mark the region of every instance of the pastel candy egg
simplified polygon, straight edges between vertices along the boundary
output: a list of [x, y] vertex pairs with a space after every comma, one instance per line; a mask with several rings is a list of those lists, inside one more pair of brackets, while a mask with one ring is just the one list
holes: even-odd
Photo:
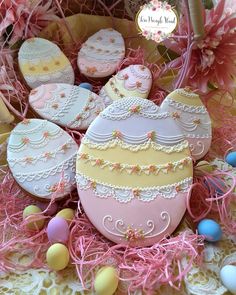
[[110, 27], [109, 29], [103, 29], [88, 38], [86, 42], [82, 46], [78, 54], [77, 64], [79, 69], [81, 73], [88, 77], [97, 78], [101, 78], [109, 76], [113, 74], [116, 70], [123, 59], [125, 55], [125, 47], [124, 40], [121, 34]]
[[47, 250], [46, 257], [47, 263], [50, 269], [57, 271], [59, 271], [65, 269], [69, 263], [69, 252], [66, 246], [60, 243], [56, 243], [52, 245], [51, 245], [49, 249]]
[[75, 215], [75, 211], [73, 209], [69, 208], [64, 208], [66, 209], [63, 209], [56, 214], [57, 217], [60, 217], [65, 219], [66, 220], [68, 221], [66, 222], [71, 222], [73, 219]]
[[49, 221], [47, 228], [47, 234], [48, 238], [51, 243], [61, 243], [65, 244], [68, 240], [69, 236], [69, 227], [67, 222], [64, 218], [56, 216]]
[[151, 88], [152, 84], [152, 75], [150, 71], [146, 66], [142, 65], [131, 65], [120, 71], [107, 82], [104, 87], [102, 87], [99, 94], [103, 99], [106, 105], [108, 105], [114, 101], [126, 97], [136, 97], [147, 98]]
[[57, 45], [45, 39], [41, 38], [30, 38], [23, 43], [20, 48], [18, 55], [18, 59], [19, 67], [24, 78], [26, 82], [30, 88], [36, 88], [42, 84], [51, 83], [63, 83], [74, 84], [74, 72], [69, 60]]
[[89, 90], [77, 86], [73, 86], [68, 84], [61, 83], [59, 84], [48, 84], [42, 85], [31, 91], [29, 98], [29, 102], [32, 108], [43, 118], [51, 121], [62, 126], [74, 129], [87, 129], [91, 122], [95, 119], [99, 112], [103, 110], [105, 106], [102, 99], [97, 95]]
[[222, 282], [222, 283], [232, 294], [236, 294], [236, 266], [234, 265], [225, 265], [220, 271], [220, 278]]
[[41, 213], [42, 211], [40, 208], [34, 205], [30, 205], [26, 207], [23, 212], [23, 219], [27, 221], [27, 223], [26, 225], [28, 229], [33, 230], [41, 230], [44, 226], [45, 220], [42, 213], [42, 218], [41, 219], [38, 213]]
[[117, 271], [114, 267], [110, 266], [105, 266], [100, 269], [96, 275], [94, 283], [94, 288], [97, 295], [110, 295], [114, 294], [118, 286], [118, 284], [119, 280]]
[[91, 124], [82, 140], [77, 156], [76, 172], [78, 190], [81, 202], [87, 216], [97, 229], [107, 238], [116, 243], [123, 243], [138, 246], [146, 246], [154, 244], [173, 232], [181, 220], [186, 210], [186, 197], [192, 181], [193, 167], [188, 143], [177, 124], [170, 114], [161, 112], [159, 107], [149, 100], [140, 98], [125, 98], [116, 101], [105, 109]]
[[177, 89], [169, 94], [162, 103], [161, 108], [164, 111], [170, 112], [172, 116], [181, 129], [189, 143], [191, 151], [192, 157], [196, 160], [200, 159], [205, 156], [209, 149], [211, 144], [212, 132], [211, 120], [207, 110], [201, 101], [199, 95], [193, 92], [187, 87], [184, 89]]
[[204, 219], [200, 221], [197, 228], [199, 234], [205, 236], [205, 240], [211, 242], [215, 242], [220, 240], [222, 236], [222, 231], [220, 226], [218, 223], [211, 219]]
[[74, 139], [62, 129], [53, 123], [46, 120], [34, 119], [27, 119], [16, 125], [10, 134], [7, 149], [7, 160], [13, 176], [19, 185], [30, 194], [40, 198], [49, 200], [54, 194], [56, 198], [61, 198], [67, 195], [74, 188], [75, 180], [75, 160], [78, 147]]
[[90, 83], [82, 83], [78, 86], [86, 89], [87, 89], [91, 91], [92, 91], [93, 87]]
[[227, 163], [233, 167], [236, 167], [236, 153], [234, 150], [233, 152], [229, 152], [226, 157], [225, 160]]

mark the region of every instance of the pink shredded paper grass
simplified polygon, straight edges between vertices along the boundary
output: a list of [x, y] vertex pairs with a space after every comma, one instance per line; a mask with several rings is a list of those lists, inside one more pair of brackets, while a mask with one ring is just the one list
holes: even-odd
[[[75, 266], [79, 279], [86, 289], [91, 288], [97, 269], [105, 265], [113, 265], [118, 269], [120, 281], [126, 286], [127, 292], [141, 289], [147, 294], [151, 294], [160, 284], [168, 284], [175, 288], [179, 288], [183, 279], [194, 263], [200, 264], [202, 260], [201, 251], [203, 247], [203, 237], [197, 235], [195, 230], [197, 222], [201, 219], [210, 216], [219, 219], [228, 233], [236, 233], [236, 223], [230, 213], [230, 203], [236, 199], [233, 191], [235, 184], [235, 177], [229, 172], [217, 170], [210, 174], [195, 170], [194, 183], [187, 199], [188, 211], [186, 215], [192, 230], [184, 230], [178, 234], [165, 239], [151, 247], [141, 248], [134, 248], [122, 245], [115, 245], [103, 237], [93, 226], [84, 214], [79, 202], [76, 189], [66, 200], [55, 202], [54, 197], [47, 206], [29, 196], [16, 184], [7, 166], [0, 169], [0, 270], [6, 271], [23, 270], [31, 268], [47, 267], [45, 263], [45, 254], [49, 244], [46, 233], [46, 225], [50, 218], [53, 205], [59, 210], [68, 206], [77, 209], [76, 216], [70, 226], [70, 234], [68, 246], [72, 262]], [[1, 53], [0, 58], [0, 93], [9, 110], [20, 120], [27, 116], [29, 91], [21, 77], [17, 67], [16, 56], [17, 50], [8, 46], [14, 42], [33, 35], [37, 35], [38, 29], [44, 27], [46, 22], [56, 18], [55, 11], [60, 10], [59, 1], [38, 4], [30, 16], [36, 16], [29, 19], [27, 16], [32, 6], [21, 7], [28, 1], [20, 1], [20, 10], [16, 10], [16, 1], [6, 1], [2, 9], [7, 11], [2, 11], [1, 16], [4, 20], [0, 26], [0, 32], [6, 33], [7, 24], [16, 29], [6, 39], [0, 38]], [[231, 114], [232, 106], [228, 106], [215, 96], [218, 91], [213, 90], [202, 98], [212, 118], [218, 124], [213, 127], [213, 145], [205, 159], [224, 158], [226, 152], [232, 149], [236, 150], [236, 117]], [[142, 48], [135, 49], [127, 49], [126, 57], [118, 70], [132, 64], [145, 64], [151, 70], [154, 79], [161, 78], [166, 69], [172, 65], [171, 62], [164, 67], [153, 64], [146, 64], [144, 57], [144, 52]], [[26, 223], [21, 216], [25, 206], [35, 204], [43, 208], [45, 227], [41, 231], [33, 232], [27, 229]], [[77, 53], [82, 43], [78, 42], [71, 47], [61, 47], [70, 60], [75, 71], [77, 85], [86, 79], [78, 72], [76, 63]], [[157, 86], [153, 86], [149, 98], [159, 105], [168, 93]], [[185, 83], [189, 58], [179, 65], [179, 75], [176, 82], [179, 87]], [[21, 255], [28, 254], [33, 258], [28, 265], [23, 265], [12, 260], [11, 255], [20, 251]], [[185, 55], [176, 61], [187, 55], [191, 56], [193, 48], [186, 47], [186, 41], [192, 33], [187, 23], [186, 39], [181, 41], [184, 45]], [[75, 130], [65, 129], [75, 140], [79, 144], [84, 134]], [[93, 83], [93, 89], [97, 94], [106, 81], [101, 81], [89, 79], [85, 81]], [[54, 42], [61, 46], [61, 40], [54, 36]], [[26, 28], [21, 27], [24, 16], [27, 24]], [[225, 183], [224, 177], [231, 179], [229, 184]], [[39, 214], [35, 214], [35, 220], [43, 217]], [[222, 98], [228, 90], [223, 89]], [[20, 21], [16, 24], [17, 12]], [[222, 194], [218, 194], [221, 189]]]

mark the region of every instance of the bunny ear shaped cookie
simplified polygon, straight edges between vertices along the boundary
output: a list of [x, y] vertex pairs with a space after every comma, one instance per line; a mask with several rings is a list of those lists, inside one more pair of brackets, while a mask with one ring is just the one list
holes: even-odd
[[190, 146], [191, 154], [194, 160], [198, 160], [204, 157], [210, 148], [212, 135], [212, 129], [211, 120], [209, 114], [207, 110], [201, 101], [199, 95], [193, 92], [190, 89], [187, 88], [183, 89], [178, 89], [174, 91], [167, 96], [163, 102], [161, 106], [161, 110], [164, 111], [169, 112], [176, 123], [181, 129], [183, 133], [188, 141]]
[[188, 143], [175, 121], [169, 113], [163, 112], [153, 102], [140, 98], [126, 98], [116, 101], [99, 114], [89, 127], [83, 139], [77, 155], [77, 161], [76, 174], [78, 190], [83, 207], [89, 219], [104, 236], [116, 243], [130, 243], [137, 246], [145, 246], [152, 245], [173, 232], [181, 220], [186, 210], [185, 198], [192, 182], [193, 166]]

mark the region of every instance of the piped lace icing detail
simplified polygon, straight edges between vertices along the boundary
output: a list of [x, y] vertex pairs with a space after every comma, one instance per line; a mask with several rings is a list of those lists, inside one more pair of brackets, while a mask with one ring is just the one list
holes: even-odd
[[166, 100], [169, 106], [171, 106], [175, 108], [176, 109], [187, 112], [192, 113], [199, 113], [203, 114], [207, 113], [207, 108], [206, 110], [205, 106], [192, 106], [178, 102], [168, 97], [167, 96]]
[[152, 102], [150, 101], [138, 98], [132, 98], [132, 100], [127, 99], [123, 100], [118, 100], [104, 110], [100, 115], [103, 118], [111, 120], [123, 120], [128, 118], [136, 114], [137, 116], [137, 114], [142, 117], [156, 120], [157, 119], [161, 119], [170, 117], [170, 114], [166, 112], [162, 113], [158, 112], [160, 111], [159, 107]]
[[134, 228], [134, 226], [127, 225], [124, 221], [123, 219], [114, 220], [112, 216], [108, 215], [104, 216], [103, 221], [103, 226], [105, 230], [109, 233], [118, 237], [124, 238], [130, 242], [134, 242], [141, 239], [147, 238], [151, 238], [156, 237], [162, 234], [167, 230], [169, 226], [171, 221], [171, 217], [167, 211], [163, 211], [160, 215], [160, 219], [164, 222], [165, 222], [164, 226], [160, 231], [156, 232], [155, 231], [155, 226], [156, 222], [152, 220], [147, 220], [146, 225], [145, 225], [147, 229], [145, 230], [143, 229], [143, 225], [138, 228]]
[[38, 149], [39, 148], [47, 145], [50, 140], [55, 139], [59, 137], [63, 134], [64, 130], [60, 128], [56, 128], [54, 131], [45, 131], [43, 132], [41, 137], [36, 140], [29, 139], [28, 137], [22, 137], [20, 140], [19, 144], [10, 144], [8, 145], [8, 149], [13, 152], [21, 151], [26, 149], [29, 146], [34, 149]]
[[76, 176], [77, 184], [80, 190], [85, 190], [92, 189], [95, 196], [106, 199], [110, 197], [115, 199], [121, 203], [128, 203], [133, 199], [137, 199], [144, 202], [149, 202], [154, 200], [158, 197], [162, 197], [167, 199], [174, 198], [180, 193], [183, 192], [183, 193], [188, 191], [189, 187], [192, 183], [192, 177], [186, 178], [184, 180], [171, 184], [162, 186], [137, 188], [118, 186], [111, 185], [107, 183], [99, 182], [95, 180], [80, 173], [77, 173]]
[[161, 172], [165, 174], [166, 174], [170, 171], [174, 172], [178, 169], [182, 170], [185, 167], [192, 163], [192, 158], [190, 157], [186, 157], [178, 161], [166, 163], [167, 164], [155, 165], [134, 165], [126, 164], [122, 163], [112, 162], [94, 157], [87, 154], [82, 153], [78, 153], [77, 158], [77, 160], [80, 160], [84, 162], [84, 163], [88, 163], [92, 165], [92, 166], [96, 166], [102, 169], [107, 168], [111, 171], [115, 170], [120, 172], [124, 171], [128, 173], [129, 174], [136, 174], [140, 175], [144, 173], [144, 174], [148, 175], [152, 174], [157, 175]]
[[8, 159], [8, 162], [11, 168], [15, 166], [15, 165], [19, 165], [23, 167], [24, 167], [28, 164], [33, 164], [33, 165], [40, 161], [45, 162], [46, 162], [51, 159], [55, 159], [58, 154], [65, 154], [65, 152], [73, 147], [74, 147], [74, 141], [71, 137], [69, 140], [65, 142], [62, 146], [60, 146], [52, 151], [48, 152], [45, 152], [33, 157], [33, 156], [18, 158], [12, 158]]
[[150, 131], [145, 134], [141, 135], [138, 135], [134, 136], [123, 133], [119, 130], [115, 130], [111, 133], [103, 134], [96, 133], [91, 130], [88, 130], [85, 136], [85, 137], [94, 142], [100, 143], [104, 143], [110, 141], [111, 141], [115, 138], [119, 138], [120, 139], [124, 142], [128, 144], [136, 145], [139, 144], [143, 144], [151, 139], [152, 140], [159, 143], [170, 145], [177, 144], [184, 140], [185, 136], [181, 134], [179, 135], [173, 136], [166, 136], [158, 134], [154, 131]]
[[105, 105], [105, 106], [109, 106], [113, 101], [108, 95], [105, 89], [105, 87], [102, 87], [99, 93], [99, 96], [102, 98]]
[[188, 141], [185, 140], [173, 146], [165, 146], [157, 143], [149, 139], [149, 140], [142, 144], [129, 144], [117, 138], [107, 142], [103, 143], [95, 143], [89, 140], [89, 139], [85, 137], [82, 139], [82, 143], [90, 148], [96, 149], [99, 150], [105, 150], [118, 146], [122, 148], [122, 149], [129, 150], [135, 152], [137, 152], [141, 150], [146, 150], [150, 148], [157, 151], [162, 151], [169, 154], [175, 152], [181, 152], [185, 149], [189, 147]]
[[[48, 122], [49, 121], [43, 120], [42, 121], [42, 122], [36, 126], [34, 128], [25, 130], [19, 129], [16, 130], [16, 128], [11, 131], [11, 133], [21, 135], [32, 134], [41, 129], [45, 128]], [[23, 127], [24, 125], [25, 124], [30, 124], [30, 119], [27, 119], [23, 121], [20, 123]]]
[[182, 96], [189, 98], [195, 99], [197, 98], [198, 100], [199, 96], [197, 93], [195, 93], [188, 88], [190, 87], [185, 87], [187, 88], [180, 88], [175, 90], [175, 92]]
[[65, 160], [58, 165], [46, 170], [34, 172], [35, 173], [14, 173], [14, 176], [17, 180], [18, 181], [22, 183], [26, 181], [30, 181], [37, 180], [44, 178], [44, 179], [48, 178], [48, 177], [56, 174], [61, 173], [65, 170], [69, 169], [70, 167], [72, 170], [72, 172], [75, 172], [76, 154], [75, 154], [69, 158]]

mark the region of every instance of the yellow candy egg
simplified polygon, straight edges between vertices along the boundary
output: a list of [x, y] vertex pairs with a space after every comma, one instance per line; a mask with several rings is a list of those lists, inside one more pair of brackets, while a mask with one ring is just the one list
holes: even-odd
[[[42, 211], [40, 208], [34, 205], [30, 205], [25, 208], [23, 212], [23, 219], [28, 221], [26, 225], [28, 229], [33, 230], [39, 230], [43, 228], [45, 221], [45, 219], [43, 218], [36, 221], [29, 222], [32, 220], [34, 220], [36, 219], [36, 216], [34, 214], [43, 212]], [[38, 218], [38, 215], [37, 217]]]
[[119, 280], [117, 271], [114, 267], [108, 266], [101, 268], [96, 275], [94, 285], [94, 287], [96, 294], [101, 295], [110, 295], [114, 294], [118, 286], [118, 284]]
[[63, 209], [56, 214], [57, 217], [61, 217], [68, 221], [69, 222], [71, 222], [75, 215], [75, 211], [73, 209], [69, 208], [64, 208], [66, 209]]
[[69, 257], [69, 252], [66, 246], [60, 243], [55, 243], [49, 248], [46, 254], [46, 258], [48, 266], [53, 270], [57, 271], [62, 270], [67, 267], [67, 264], [68, 266], [70, 255]]

